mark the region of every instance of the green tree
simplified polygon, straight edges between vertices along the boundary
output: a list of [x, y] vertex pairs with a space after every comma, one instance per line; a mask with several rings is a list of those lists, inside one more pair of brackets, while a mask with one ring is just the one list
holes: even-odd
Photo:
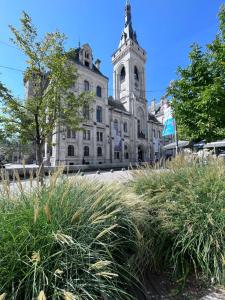
[[205, 139], [208, 141], [225, 138], [225, 5], [223, 5], [220, 10], [219, 14], [220, 24], [220, 29], [218, 34], [213, 42], [206, 46], [206, 51], [203, 51], [201, 47], [196, 44], [193, 45], [189, 55], [190, 63], [186, 68], [178, 67], [178, 79], [172, 82], [171, 83], [168, 89], [168, 95], [172, 97], [172, 105], [179, 133], [181, 137], [193, 140], [198, 140]]
[[64, 48], [65, 36], [59, 32], [47, 33], [44, 38], [40, 39], [29, 15], [23, 12], [21, 20], [21, 30], [19, 31], [11, 25], [10, 28], [13, 34], [13, 41], [23, 52], [27, 59], [27, 68], [24, 74], [24, 81], [25, 85], [29, 91], [28, 95], [24, 101], [19, 100], [12, 96], [2, 84], [0, 88], [1, 108], [1, 116], [0, 120], [3, 128], [7, 135], [18, 135], [21, 140], [26, 142], [31, 141], [36, 144], [36, 152], [37, 162], [41, 169], [40, 172], [43, 178], [43, 155], [45, 142], [49, 139], [58, 131], [67, 126], [73, 129], [78, 129], [83, 120], [82, 107], [92, 100], [92, 95], [88, 93], [75, 94], [72, 89], [78, 77], [76, 69], [74, 65], [69, 59], [68, 55]]

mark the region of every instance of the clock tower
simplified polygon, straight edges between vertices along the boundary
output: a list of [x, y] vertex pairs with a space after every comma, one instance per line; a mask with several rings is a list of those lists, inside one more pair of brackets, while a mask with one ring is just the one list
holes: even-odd
[[133, 105], [134, 99], [138, 101], [142, 107], [146, 110], [145, 106], [146, 106], [146, 85], [145, 81], [146, 79], [145, 65], [146, 61], [146, 52], [139, 44], [136, 33], [133, 28], [132, 23], [131, 6], [128, 0], [125, 7], [125, 24], [122, 33], [118, 48], [112, 57], [113, 69], [114, 99], [120, 101], [124, 106], [129, 113], [135, 114], [135, 108]]

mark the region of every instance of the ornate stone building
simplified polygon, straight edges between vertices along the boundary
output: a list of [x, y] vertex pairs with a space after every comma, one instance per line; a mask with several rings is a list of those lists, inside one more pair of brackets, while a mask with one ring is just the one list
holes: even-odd
[[141, 161], [151, 162], [159, 159], [161, 146], [161, 140], [162, 124], [156, 119], [154, 115], [148, 112], [146, 94], [146, 70], [145, 65], [147, 57], [146, 52], [138, 43], [136, 32], [132, 29], [131, 6], [127, 1], [125, 12], [125, 26], [120, 41], [118, 49], [112, 54], [113, 72], [113, 87], [114, 93], [113, 97], [108, 97], [108, 78], [101, 73], [100, 68], [100, 59], [94, 63], [91, 47], [87, 44], [75, 49], [72, 49], [69, 53], [70, 61], [74, 63], [78, 71], [79, 78], [74, 88], [74, 93], [79, 93], [82, 91], [94, 91], [96, 95], [92, 107], [83, 108], [86, 116], [87, 120], [82, 126], [84, 130], [76, 132], [67, 128], [53, 136], [53, 144], [50, 161], [53, 166], [61, 164], [72, 165], [91, 164], [89, 165], [110, 164], [119, 165], [133, 163]]

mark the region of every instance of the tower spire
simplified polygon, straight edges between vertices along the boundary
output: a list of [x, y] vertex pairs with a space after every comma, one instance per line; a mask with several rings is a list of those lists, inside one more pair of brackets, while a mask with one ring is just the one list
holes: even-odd
[[123, 31], [122, 34], [120, 42], [119, 47], [123, 44], [129, 39], [131, 39], [138, 44], [136, 33], [133, 29], [132, 24], [132, 18], [131, 9], [131, 5], [129, 0], [126, 0], [125, 13], [125, 26]]

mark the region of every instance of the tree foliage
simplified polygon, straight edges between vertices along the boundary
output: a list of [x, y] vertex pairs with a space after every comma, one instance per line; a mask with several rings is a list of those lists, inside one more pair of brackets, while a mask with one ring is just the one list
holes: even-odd
[[83, 120], [82, 106], [92, 100], [92, 95], [87, 93], [75, 94], [73, 88], [78, 76], [74, 65], [69, 59], [66, 50], [64, 49], [65, 35], [58, 32], [48, 33], [42, 38], [39, 38], [37, 30], [33, 25], [29, 15], [23, 12], [21, 20], [21, 30], [18, 30], [12, 26], [9, 26], [13, 34], [13, 41], [23, 52], [27, 59], [27, 68], [24, 74], [24, 82], [28, 92], [25, 100], [19, 100], [12, 96], [5, 86], [0, 85], [1, 113], [1, 119], [2, 127], [8, 135], [12, 135], [16, 134], [25, 142], [29, 141], [36, 142], [37, 159], [40, 166], [43, 161], [43, 150], [46, 140], [59, 130], [62, 130], [67, 126], [77, 130]]
[[207, 46], [204, 52], [199, 45], [194, 44], [189, 55], [190, 63], [186, 68], [178, 67], [178, 79], [172, 82], [168, 90], [168, 95], [172, 96], [172, 104], [179, 132], [181, 137], [194, 140], [198, 140], [205, 139], [209, 141], [225, 138], [225, 5], [223, 5], [220, 10], [219, 15], [220, 25], [219, 32], [213, 42]]

